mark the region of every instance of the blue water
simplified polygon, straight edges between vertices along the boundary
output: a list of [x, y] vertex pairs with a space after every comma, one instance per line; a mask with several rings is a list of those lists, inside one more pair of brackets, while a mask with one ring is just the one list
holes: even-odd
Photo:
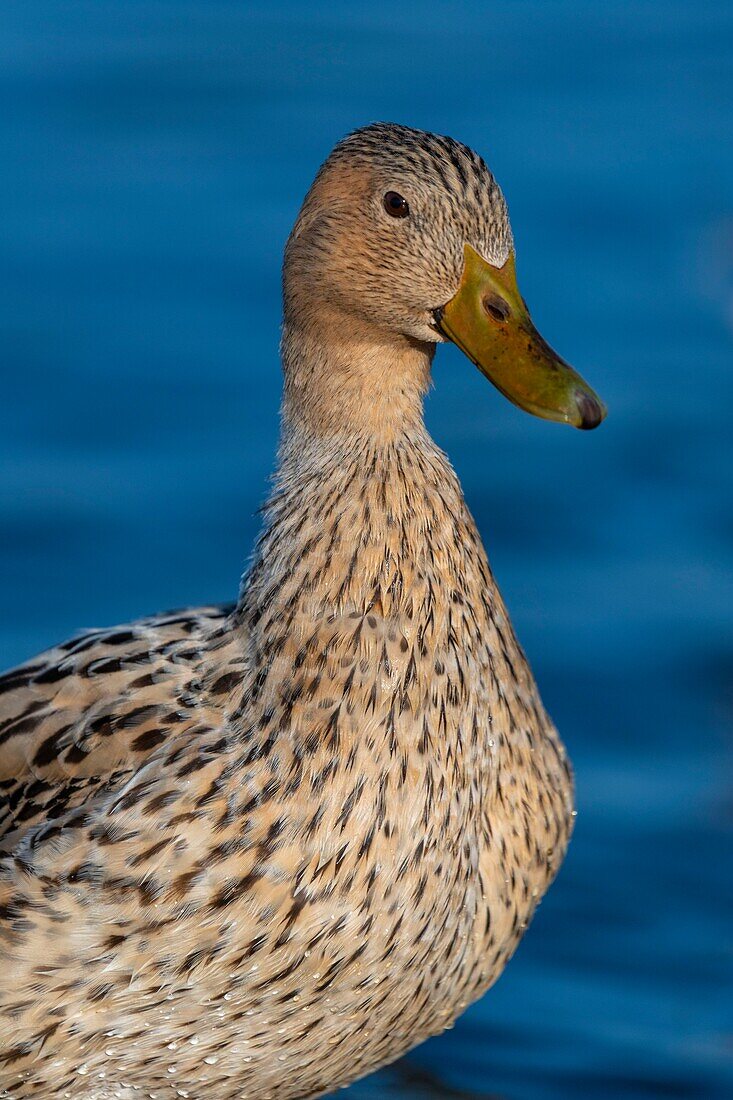
[[452, 1096], [534, 1100], [733, 1097], [733, 452], [733, 8], [729, 2], [522, 0], [506, 3], [276, 3], [5, 0], [0, 11], [1, 156], [0, 665], [10, 665], [83, 626], [108, 624], [166, 607], [230, 599], [253, 540], [277, 434], [279, 269], [282, 245], [310, 178], [336, 138], [355, 126], [381, 117], [452, 134], [482, 151], [506, 191], [513, 219], [521, 284], [542, 332], [596, 385], [611, 409], [606, 425], [589, 436], [533, 420], [508, 405], [453, 348], [439, 351], [428, 411], [430, 426], [459, 471], [523, 643], [577, 768], [579, 815], [569, 858], [522, 945], [497, 987], [447, 1034], [348, 1092], [356, 1100]]

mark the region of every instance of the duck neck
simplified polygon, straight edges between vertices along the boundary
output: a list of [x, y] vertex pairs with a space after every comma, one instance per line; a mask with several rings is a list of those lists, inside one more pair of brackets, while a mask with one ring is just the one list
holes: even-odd
[[409, 337], [382, 329], [362, 319], [325, 305], [305, 313], [286, 304], [281, 351], [285, 381], [283, 407], [283, 436], [285, 444], [296, 435], [300, 442], [323, 439], [332, 440], [355, 436], [373, 443], [389, 443], [405, 435], [423, 430], [423, 399], [430, 382], [430, 371], [435, 345], [419, 342]]
[[365, 332], [343, 331], [343, 337], [319, 343], [313, 325], [304, 330], [285, 324], [283, 354], [286, 380], [280, 453], [274, 492], [265, 509], [266, 521], [239, 604], [249, 621], [264, 624], [294, 604], [314, 617], [375, 609], [386, 617], [400, 614], [432, 585], [443, 581], [450, 585], [465, 566], [467, 543], [474, 545], [477, 538], [453, 470], [424, 427], [422, 406], [433, 349], [413, 342], [368, 339]]

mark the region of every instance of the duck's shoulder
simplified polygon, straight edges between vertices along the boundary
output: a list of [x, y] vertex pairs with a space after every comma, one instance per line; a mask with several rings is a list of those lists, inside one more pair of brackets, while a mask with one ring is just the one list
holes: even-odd
[[87, 803], [98, 791], [111, 789], [141, 767], [155, 748], [184, 730], [215, 682], [217, 669], [226, 665], [231, 644], [230, 606], [211, 606], [166, 613], [108, 629], [87, 631], [44, 652], [0, 677], [0, 834], [7, 842], [38, 822], [53, 820]]

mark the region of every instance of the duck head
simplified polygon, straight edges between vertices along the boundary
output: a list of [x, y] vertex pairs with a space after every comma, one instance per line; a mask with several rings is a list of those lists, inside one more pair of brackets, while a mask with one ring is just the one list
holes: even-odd
[[469, 148], [449, 138], [393, 124], [378, 123], [353, 132], [339, 143], [321, 168], [304, 203], [286, 249], [284, 284], [286, 334], [306, 314], [314, 328], [316, 312], [329, 316], [331, 329], [361, 346], [366, 340], [425, 347], [452, 340], [511, 402], [536, 416], [586, 429], [595, 428], [605, 417], [605, 407], [589, 385], [548, 345], [535, 328], [517, 285], [513, 241], [504, 196], [484, 160]]

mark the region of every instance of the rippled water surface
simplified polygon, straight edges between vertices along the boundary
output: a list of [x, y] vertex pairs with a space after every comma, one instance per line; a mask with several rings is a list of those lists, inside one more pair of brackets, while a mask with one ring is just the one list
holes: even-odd
[[337, 138], [353, 126], [384, 117], [453, 134], [482, 151], [505, 189], [513, 216], [521, 283], [543, 333], [596, 383], [611, 409], [607, 425], [589, 436], [532, 420], [506, 404], [452, 348], [439, 351], [428, 422], [460, 473], [519, 632], [577, 769], [579, 816], [570, 856], [515, 958], [496, 988], [443, 1036], [418, 1049], [399, 1067], [351, 1087], [352, 1097], [500, 1097], [504, 1100], [733, 1096], [732, 718], [733, 698], [731, 431], [733, 392], [733, 10], [729, 3], [569, 2], [276, 4], [9, 0], [0, 13], [1, 141], [0, 664], [10, 665], [85, 625], [105, 625], [157, 609], [231, 598], [254, 536], [277, 433], [279, 269], [283, 241], [317, 165]]

